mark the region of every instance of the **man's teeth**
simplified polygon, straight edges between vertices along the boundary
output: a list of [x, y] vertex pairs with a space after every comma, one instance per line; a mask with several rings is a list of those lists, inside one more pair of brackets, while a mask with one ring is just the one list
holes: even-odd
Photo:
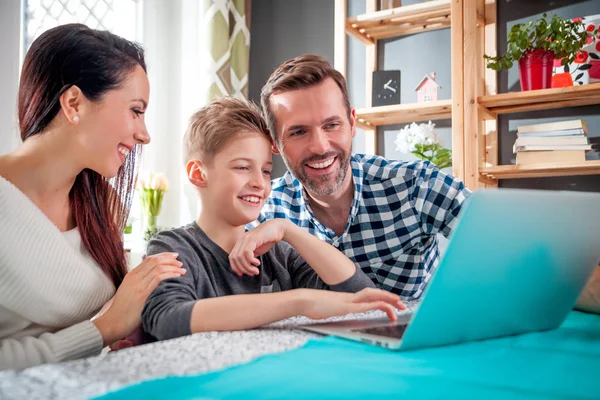
[[119, 147], [118, 150], [120, 153], [126, 157], [128, 155], [129, 151], [129, 150], [123, 147]]
[[315, 163], [308, 163], [308, 166], [315, 169], [321, 169], [326, 168], [332, 164], [334, 162], [335, 158], [333, 158], [331, 159], [323, 162]]
[[246, 196], [241, 198], [244, 200], [253, 203], [259, 203], [260, 199], [259, 197], [251, 196]]

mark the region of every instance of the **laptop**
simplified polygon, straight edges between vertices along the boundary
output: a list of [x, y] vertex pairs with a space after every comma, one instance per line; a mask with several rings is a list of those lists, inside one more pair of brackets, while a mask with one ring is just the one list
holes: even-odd
[[440, 263], [427, 286], [417, 310], [399, 315], [398, 321], [392, 322], [385, 318], [340, 321], [302, 325], [301, 329], [372, 344], [395, 350], [406, 350], [447, 345], [552, 329], [560, 325], [574, 306], [579, 295], [600, 260], [600, 214], [597, 209], [600, 202], [600, 193], [499, 189], [477, 191], [467, 199]]

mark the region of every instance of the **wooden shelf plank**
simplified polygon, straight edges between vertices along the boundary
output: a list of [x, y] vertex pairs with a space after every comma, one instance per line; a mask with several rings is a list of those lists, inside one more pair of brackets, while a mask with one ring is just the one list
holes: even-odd
[[355, 37], [364, 43], [368, 43], [380, 39], [400, 36], [433, 30], [449, 28], [451, 24], [451, 0], [434, 0], [396, 8], [368, 13], [347, 19], [346, 32]]
[[452, 100], [439, 100], [434, 102], [405, 104], [394, 105], [357, 109], [356, 114], [358, 125], [363, 128], [370, 128], [384, 125], [444, 119], [450, 119], [452, 115]]
[[562, 88], [536, 90], [532, 91], [516, 92], [478, 97], [478, 101], [479, 105], [488, 109], [492, 115], [538, 110], [553, 109], [566, 107], [587, 105], [600, 104], [600, 83], [591, 83], [591, 84]]
[[503, 165], [484, 168], [480, 169], [480, 173], [484, 178], [497, 180], [498, 179], [511, 179], [528, 178], [551, 177], [565, 176], [586, 175], [600, 175], [600, 160], [591, 160], [581, 163], [564, 163], [528, 165]]

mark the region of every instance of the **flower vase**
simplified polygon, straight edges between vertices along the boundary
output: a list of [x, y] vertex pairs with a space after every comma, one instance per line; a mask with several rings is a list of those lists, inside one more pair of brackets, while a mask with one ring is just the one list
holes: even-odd
[[154, 235], [158, 232], [158, 227], [157, 220], [158, 216], [152, 215], [144, 215], [143, 223], [143, 227], [144, 239], [148, 240]]

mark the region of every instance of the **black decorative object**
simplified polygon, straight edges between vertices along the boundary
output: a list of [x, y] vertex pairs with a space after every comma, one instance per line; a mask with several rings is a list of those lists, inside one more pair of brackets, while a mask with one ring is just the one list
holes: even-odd
[[374, 107], [386, 105], [400, 104], [400, 70], [382, 70], [382, 71], [373, 71], [372, 98], [372, 106]]

